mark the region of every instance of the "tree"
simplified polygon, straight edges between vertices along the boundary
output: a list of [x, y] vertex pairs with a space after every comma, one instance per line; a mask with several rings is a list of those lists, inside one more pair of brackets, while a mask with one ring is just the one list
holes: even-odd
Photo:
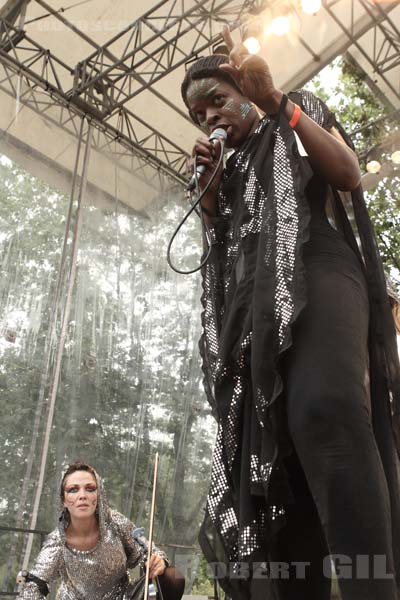
[[[199, 331], [199, 278], [178, 278], [166, 265], [166, 244], [183, 209], [176, 194], [165, 198], [161, 194], [147, 214], [137, 214], [117, 204], [112, 212], [85, 206], [74, 291], [63, 357], [44, 485], [37, 528], [48, 530], [54, 528], [59, 500], [59, 483], [61, 471], [69, 461], [80, 458], [92, 463], [104, 477], [111, 504], [146, 527], [149, 514], [153, 458], [156, 451], [161, 455], [155, 534], [157, 542], [180, 544], [192, 552], [205, 500], [214, 427], [202, 389], [197, 342]], [[0, 477], [0, 523], [10, 526], [28, 526], [43, 439], [49, 384], [53, 376], [55, 346], [48, 343], [50, 316], [52, 311], [69, 199], [28, 174], [7, 159], [0, 163], [0, 259], [3, 265], [0, 295], [3, 335], [0, 341], [2, 364], [0, 368], [1, 406], [4, 417], [0, 425], [0, 456], [4, 465]], [[15, 574], [21, 565], [22, 536], [9, 536], [0, 550], [0, 577], [12, 588]], [[182, 232], [177, 254], [184, 248], [187, 260], [195, 264], [200, 253], [200, 233], [194, 222]]]
[[[202, 387], [198, 353], [200, 280], [198, 276], [180, 277], [168, 270], [165, 258], [166, 244], [183, 212], [179, 191], [171, 191], [168, 196], [160, 192], [147, 213], [137, 213], [117, 203], [112, 211], [85, 205], [75, 285], [65, 345], [38, 524], [39, 529], [50, 530], [56, 523], [60, 473], [68, 462], [79, 457], [94, 464], [104, 477], [111, 504], [145, 526], [149, 514], [152, 465], [155, 450], [161, 454], [155, 540], [183, 545], [188, 553], [193, 552], [206, 495], [215, 427]], [[49, 387], [53, 376], [55, 345], [49, 334], [69, 202], [69, 198], [35, 178], [4, 157], [0, 161], [0, 304], [2, 325], [0, 331], [0, 403], [2, 418], [0, 425], [0, 516], [2, 525], [28, 526], [42, 445]], [[315, 91], [335, 107], [350, 133], [380, 116], [383, 110], [352, 65], [339, 60], [330, 68], [338, 71], [338, 83], [329, 90], [321, 76], [314, 81]], [[386, 267], [398, 281], [400, 243], [398, 179], [385, 180], [367, 197]], [[12, 588], [13, 579], [21, 564], [22, 536], [3, 535], [0, 551], [0, 578]], [[175, 260], [189, 267], [199, 262], [201, 233], [194, 219], [181, 233], [174, 249]], [[388, 121], [353, 134], [358, 153], [363, 157], [369, 147], [382, 143], [388, 130]], [[59, 335], [60, 314], [58, 310], [56, 331]]]
[[378, 245], [386, 273], [390, 275], [400, 294], [400, 199], [398, 191], [400, 187], [400, 168], [392, 164], [389, 157], [393, 149], [387, 142], [388, 138], [400, 141], [400, 131], [398, 117], [391, 117], [392, 109], [381, 102], [372, 92], [366, 81], [366, 76], [352, 61], [339, 57], [329, 66], [310, 82], [308, 87], [326, 102], [337, 114], [340, 121], [351, 136], [360, 159], [361, 169], [365, 172], [368, 155], [372, 149], [379, 151], [380, 161], [393, 165], [390, 174], [379, 181], [375, 188], [366, 193], [368, 208], [376, 233]]

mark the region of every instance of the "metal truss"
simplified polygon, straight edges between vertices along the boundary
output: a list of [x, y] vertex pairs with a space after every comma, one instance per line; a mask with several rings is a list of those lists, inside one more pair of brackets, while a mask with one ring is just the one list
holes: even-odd
[[[16, 98], [15, 73], [24, 76], [30, 92], [20, 98], [20, 103], [25, 103], [38, 113], [54, 122], [54, 118], [50, 111], [54, 112], [57, 106], [59, 120], [57, 124], [73, 133], [70, 127], [74, 124], [73, 113], [80, 118], [86, 114], [97, 127], [92, 140], [100, 142], [96, 135], [96, 131], [103, 134], [100, 138], [110, 141], [118, 140], [125, 149], [133, 154], [132, 161], [137, 163], [133, 169], [148, 183], [152, 183], [155, 170], [171, 177], [181, 184], [186, 181], [186, 170], [187, 152], [124, 107], [119, 110], [115, 125], [109, 122], [104, 122], [94, 107], [83, 102], [78, 98], [74, 100], [62, 84], [66, 74], [72, 76], [74, 70], [25, 35], [21, 41], [20, 31], [2, 21], [3, 34], [0, 46], [0, 60], [4, 66], [5, 77], [0, 80], [0, 86]], [[38, 94], [37, 89], [46, 91], [49, 96], [49, 102], [44, 101], [43, 94]], [[148, 175], [148, 165], [153, 166], [153, 175]], [[18, 43], [14, 44], [17, 37]]]
[[[161, 134], [123, 105], [140, 90], [145, 89], [175, 68], [208, 48], [220, 38], [220, 23], [230, 21], [232, 26], [237, 26], [251, 13], [259, 12], [268, 0], [246, 0], [235, 4], [232, 0], [197, 0], [188, 8], [189, 0], [161, 0], [157, 5], [102, 47], [96, 47], [96, 52], [76, 67], [72, 68], [43, 48], [24, 32], [4, 21], [0, 21], [1, 40], [0, 47], [0, 60], [58, 98], [62, 105], [89, 115], [111, 139], [119, 139], [133, 151], [137, 158], [148, 162], [155, 168], [183, 184], [185, 180], [187, 153], [171, 140]], [[188, 54], [178, 47], [179, 39], [195, 30], [197, 34]], [[112, 46], [124, 36], [128, 38], [121, 58], [117, 59], [112, 52]], [[164, 97], [150, 88], [163, 101], [183, 116], [182, 112]], [[36, 1], [55, 15], [54, 10], [42, 0]], [[62, 82], [69, 82], [73, 76], [74, 87], [66, 89]], [[71, 30], [88, 39], [71, 24]], [[148, 63], [155, 67], [150, 73]], [[55, 14], [67, 24], [66, 19]], [[142, 132], [141, 136], [136, 135], [138, 130]]]
[[[54, 102], [59, 104], [59, 126], [67, 126], [63, 118], [67, 112], [89, 116], [103, 140], [120, 142], [125, 151], [133, 153], [133, 158], [146, 181], [149, 164], [157, 173], [167, 174], [181, 184], [185, 182], [187, 153], [173, 141], [164, 136], [127, 108], [126, 103], [138, 94], [147, 89], [183, 117], [187, 118], [180, 109], [154, 89], [154, 84], [177, 68], [204, 52], [220, 39], [221, 22], [228, 22], [234, 28], [253, 18], [264, 10], [278, 4], [277, 0], [163, 0], [104, 45], [100, 46], [60, 15], [43, 0], [35, 1], [91, 44], [95, 49], [91, 55], [76, 66], [68, 65], [33, 40], [22, 30], [0, 19], [0, 60], [5, 66], [6, 72], [18, 73], [29, 81], [32, 92], [25, 101], [44, 116], [52, 110], [50, 118], [54, 120]], [[399, 32], [390, 19], [390, 15], [378, 5], [373, 7], [367, 0], [346, 0], [353, 16], [355, 3], [361, 3], [366, 13], [375, 20], [374, 28], [379, 35], [374, 35], [375, 45], [370, 55], [362, 47], [358, 40], [368, 27], [358, 31], [355, 22], [347, 28], [335, 14], [335, 7], [343, 0], [325, 0], [322, 7], [338, 25], [352, 44], [359, 50], [400, 100], [399, 90], [394, 88], [387, 74], [400, 64], [400, 43]], [[36, 88], [47, 91], [52, 99], [48, 104], [34, 100]], [[9, 76], [9, 92], [13, 85]]]
[[[372, 59], [376, 70], [380, 75], [400, 65], [400, 32], [390, 17], [390, 14], [386, 14], [378, 3], [377, 8], [381, 20], [376, 24], [375, 28], [380, 30], [383, 35], [383, 41], [378, 45], [376, 41], [376, 35], [374, 35], [374, 43]], [[370, 15], [372, 15], [371, 6], [366, 3], [365, 0], [361, 0], [363, 5]], [[398, 94], [400, 89], [399, 87]]]
[[[91, 38], [79, 29], [72, 23], [65, 18], [60, 12], [55, 10], [43, 0], [37, 0], [35, 1], [47, 11], [47, 15], [51, 15], [61, 22], [98, 51], [102, 47]], [[153, 88], [149, 88], [149, 92], [154, 95], [173, 110], [182, 118], [186, 120], [192, 124], [192, 122], [188, 115], [178, 107]], [[111, 53], [109, 49], [105, 49], [105, 53], [111, 62], [117, 62], [118, 58]], [[136, 78], [140, 79], [138, 75], [133, 74]]]
[[[373, 46], [370, 54], [363, 48], [359, 41], [360, 33], [354, 34], [354, 22], [352, 21], [350, 28], [346, 27], [335, 14], [332, 8], [338, 0], [329, 1], [327, 0], [322, 4], [325, 10], [341, 29], [348, 39], [352, 43], [371, 66], [374, 72], [380, 76], [384, 82], [397, 98], [400, 103], [400, 87], [395, 87], [388, 77], [388, 73], [400, 65], [400, 32], [393, 22], [390, 17], [390, 12], [385, 12], [381, 6], [377, 3], [372, 6], [368, 0], [356, 0], [362, 5], [366, 12], [374, 21], [374, 25], [367, 29], [372, 31], [373, 37]], [[355, 0], [351, 0], [351, 15], [354, 14], [353, 7]]]
[[[229, 23], [233, 29], [256, 12], [261, 12], [267, 5], [271, 6], [277, 0], [246, 0], [242, 2], [235, 0], [161, 0], [159, 3], [83, 61], [77, 65], [72, 95], [82, 95], [87, 102], [96, 102], [98, 108], [106, 115], [112, 114], [136, 95], [153, 85], [172, 71], [208, 49], [221, 38], [220, 31], [222, 22]], [[122, 41], [125, 45], [117, 61], [110, 61], [109, 56], [116, 44], [120, 46]]]
[[[140, 142], [145, 140], [131, 141], [132, 131], [128, 130], [132, 125], [121, 118], [120, 123], [121, 130], [91, 118], [83, 111], [79, 111], [76, 106], [71, 106], [68, 100], [39, 81], [33, 82], [31, 77], [24, 77], [25, 90], [19, 95], [19, 105], [28, 107], [49, 122], [67, 133], [75, 139], [77, 135], [82, 118], [89, 118], [94, 126], [92, 144], [94, 149], [108, 156], [117, 163], [121, 169], [134, 174], [141, 180], [155, 189], [160, 190], [160, 178], [165, 175], [182, 185], [187, 181], [182, 164], [186, 164], [186, 154], [177, 147], [171, 150], [160, 135], [151, 130], [145, 144], [141, 147]], [[9, 67], [4, 65], [5, 76], [1, 78], [0, 89], [15, 99], [18, 95], [17, 84], [17, 72], [14, 66]], [[170, 163], [155, 157], [155, 154], [166, 156]], [[7, 129], [12, 127], [12, 121]]]

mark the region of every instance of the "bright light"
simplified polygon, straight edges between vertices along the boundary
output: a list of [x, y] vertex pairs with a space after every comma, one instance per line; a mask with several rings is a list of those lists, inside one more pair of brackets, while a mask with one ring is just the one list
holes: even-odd
[[302, 0], [301, 3], [301, 7], [303, 11], [307, 14], [313, 15], [317, 13], [320, 10], [321, 6], [321, 0]]
[[245, 40], [244, 40], [243, 44], [247, 49], [250, 54], [256, 54], [260, 51], [261, 47], [260, 43], [258, 39], [254, 37], [250, 37]]
[[268, 28], [267, 32], [272, 33], [278, 36], [282, 36], [288, 34], [290, 31], [290, 20], [288, 16], [278, 16], [272, 20]]
[[381, 165], [378, 161], [374, 160], [367, 162], [366, 168], [369, 173], [373, 173], [374, 174], [379, 173], [380, 169], [381, 169]]
[[400, 163], [400, 150], [396, 150], [398, 151], [393, 152], [391, 156], [391, 159], [394, 164], [399, 165]]

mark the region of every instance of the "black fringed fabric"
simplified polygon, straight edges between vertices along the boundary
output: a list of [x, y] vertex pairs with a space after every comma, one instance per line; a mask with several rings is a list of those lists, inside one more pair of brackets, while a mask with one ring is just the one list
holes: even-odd
[[[213, 221], [213, 250], [209, 261], [203, 269], [203, 335], [200, 342], [206, 392], [218, 423], [218, 427], [206, 513], [200, 535], [200, 543], [208, 561], [228, 565], [225, 578], [219, 571], [220, 582], [229, 595], [236, 599], [249, 597], [249, 579], [239, 577], [242, 562], [267, 561], [270, 541], [285, 522], [285, 506], [293, 500], [281, 458], [289, 453], [290, 442], [287, 437], [280, 397], [283, 387], [279, 367], [281, 357], [291, 345], [291, 327], [308, 301], [302, 253], [303, 245], [308, 241], [310, 213], [305, 191], [312, 174], [308, 161], [300, 156], [293, 132], [284, 118], [274, 120], [265, 117], [243, 146], [228, 159], [219, 191], [219, 214]], [[398, 435], [400, 396], [399, 367], [395, 332], [381, 263], [362, 192], [360, 187], [352, 195], [354, 213], [362, 249], [362, 258], [339, 193], [333, 190], [336, 219], [349, 244], [358, 255], [366, 275], [371, 309], [370, 340], [371, 395], [374, 429], [391, 495], [395, 560], [398, 577], [400, 573], [400, 516], [398, 472], [398, 457], [394, 441]], [[309, 92], [301, 90], [290, 95], [313, 120], [326, 129], [336, 126], [350, 145], [350, 141], [325, 104]]]

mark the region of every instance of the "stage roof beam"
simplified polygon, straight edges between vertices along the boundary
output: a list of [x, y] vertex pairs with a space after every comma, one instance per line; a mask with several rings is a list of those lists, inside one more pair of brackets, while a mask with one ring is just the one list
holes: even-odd
[[[118, 93], [112, 108], [108, 107], [108, 111], [112, 113], [138, 94], [153, 85], [172, 71], [208, 49], [221, 38], [221, 22], [229, 22], [234, 29], [253, 13], [276, 3], [265, 0], [247, 0], [241, 3], [236, 0], [196, 0], [193, 6], [193, 0], [181, 0], [179, 4], [182, 8], [179, 15], [172, 12], [178, 4], [176, 0], [164, 0], [151, 9], [77, 66], [77, 74], [73, 92], [75, 95], [89, 94], [94, 85], [104, 80], [118, 86]], [[127, 37], [125, 48], [120, 59], [108, 66], [105, 62], [106, 53], [111, 46], [125, 36]], [[185, 36], [191, 38], [190, 49], [185, 51], [178, 45]], [[166, 15], [158, 12], [164, 8], [169, 9]], [[138, 85], [133, 85], [132, 78]], [[196, 35], [192, 40], [194, 31]]]
[[[0, 54], [1, 61], [15, 72], [23, 75], [31, 83], [33, 93], [35, 85], [49, 92], [55, 100], [62, 105], [74, 109], [77, 113], [89, 115], [91, 119], [95, 121], [98, 127], [113, 139], [117, 139], [130, 147], [133, 153], [150, 163], [156, 169], [182, 183], [186, 180], [186, 167], [187, 153], [175, 143], [125, 108], [121, 110], [116, 127], [107, 122], [103, 122], [101, 116], [96, 113], [95, 107], [86, 104], [79, 98], [75, 100], [69, 97], [65, 90], [63, 90], [60, 82], [62, 78], [59, 70], [66, 70], [71, 74], [71, 69], [62, 61], [51, 55], [49, 51], [41, 47], [26, 35], [24, 39], [24, 52], [29, 54], [23, 60], [18, 57], [19, 48], [13, 44], [12, 37], [19, 31], [7, 23], [0, 21], [4, 29]], [[144, 134], [139, 138], [135, 131], [139, 125]], [[3, 45], [12, 49], [8, 52], [3, 51]], [[11, 76], [7, 76], [11, 90]], [[32, 70], [33, 64], [39, 73]], [[49, 102], [48, 108], [52, 107]], [[0, 85], [4, 83], [4, 78]], [[41, 113], [45, 115], [45, 110]]]
[[[70, 28], [73, 32], [95, 48], [97, 51], [101, 51], [102, 47], [73, 24], [61, 14], [43, 0], [35, 0], [35, 2], [44, 8], [50, 14], [62, 22], [66, 27]], [[156, 90], [149, 87], [149, 91], [154, 95], [161, 100], [177, 113], [182, 118], [183, 118], [192, 124], [190, 117]], [[106, 49], [105, 52], [110, 61], [117, 62], [118, 58]], [[139, 81], [141, 80], [136, 76]]]
[[[398, 56], [399, 56], [400, 39], [396, 33], [389, 35], [389, 28], [382, 26], [382, 21], [388, 21], [388, 14], [379, 8], [379, 12], [380, 18], [372, 11], [369, 3], [364, 0], [358, 0], [364, 7], [367, 13], [374, 19], [375, 23], [372, 28], [373, 32], [373, 47], [370, 53], [365, 50], [359, 42], [359, 38], [354, 36], [353, 32], [346, 28], [338, 18], [327, 1], [323, 6], [330, 16], [341, 29], [361, 55], [377, 74], [381, 77], [385, 84], [400, 103], [400, 89], [396, 88], [385, 74], [399, 64]], [[383, 35], [381, 42], [376, 33], [378, 29]], [[384, 59], [378, 60], [385, 48], [386, 55]], [[393, 50], [395, 59], [392, 54], [388, 55], [389, 50]], [[383, 67], [390, 62], [390, 67], [383, 69]]]

